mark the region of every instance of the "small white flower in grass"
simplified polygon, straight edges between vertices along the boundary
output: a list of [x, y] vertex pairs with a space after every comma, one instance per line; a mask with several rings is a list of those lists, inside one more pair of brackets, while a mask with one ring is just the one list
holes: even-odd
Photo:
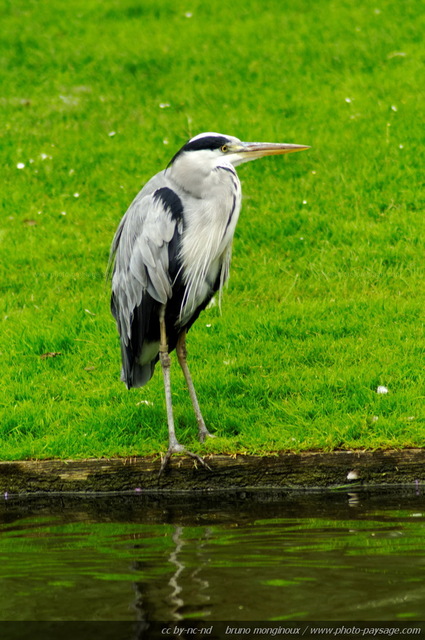
[[392, 111], [397, 112], [398, 109], [397, 108], [395, 105], [392, 105], [391, 108]]
[[345, 101], [346, 103], [350, 103], [352, 102], [351, 98], [347, 97], [346, 96]]
[[59, 99], [66, 105], [71, 106], [76, 106], [78, 105], [80, 101], [79, 97], [68, 95], [59, 95]]
[[76, 192], [72, 195], [76, 198], [77, 198], [81, 195], [77, 192]]
[[193, 13], [191, 12], [186, 12], [185, 15], [186, 18], [191, 18], [193, 17]]
[[376, 390], [376, 393], [381, 394], [387, 394], [389, 392], [388, 388], [382, 385], [379, 385]]
[[16, 168], [20, 170], [24, 169], [25, 168], [25, 164], [21, 162], [19, 162], [18, 164], [17, 162]]
[[116, 134], [116, 132], [114, 131], [110, 131], [108, 134], [109, 137], [114, 137]]
[[405, 148], [404, 147], [404, 145], [400, 144], [399, 147], [401, 149]]
[[160, 103], [159, 106], [162, 109], [169, 108], [171, 106], [170, 103], [162, 102], [164, 103]]
[[163, 143], [164, 145], [168, 145], [169, 144], [169, 140], [165, 138], [164, 140], [163, 138]]
[[308, 204], [307, 203], [307, 200], [303, 200], [302, 203], [304, 205]]
[[387, 58], [390, 59], [394, 57], [404, 57], [407, 55], [406, 52], [400, 52], [394, 51], [396, 52], [390, 52], [392, 53], [388, 54]]
[[61, 211], [61, 215], [64, 216], [68, 215], [67, 214], [65, 211]]
[[44, 153], [42, 153], [41, 152], [40, 157], [43, 160], [52, 159], [52, 156], [49, 155]]
[[210, 323], [205, 325], [207, 326], [205, 327], [210, 328], [212, 325]]
[[142, 400], [138, 402], [137, 401], [136, 406], [144, 405], [149, 406], [153, 406], [154, 403], [148, 400]]

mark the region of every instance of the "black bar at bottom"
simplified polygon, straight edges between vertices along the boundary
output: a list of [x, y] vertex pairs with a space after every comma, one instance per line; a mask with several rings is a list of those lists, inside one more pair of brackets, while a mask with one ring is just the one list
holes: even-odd
[[283, 621], [213, 622], [190, 620], [173, 622], [123, 622], [97, 621], [83, 622], [66, 621], [50, 622], [0, 622], [0, 640], [152, 640], [173, 640], [177, 638], [181, 640], [196, 639], [233, 640], [267, 638], [302, 638], [306, 640], [322, 638], [326, 639], [333, 638], [349, 639], [358, 638], [370, 639], [395, 638], [412, 638], [425, 639], [425, 621], [386, 622], [380, 621], [358, 622], [343, 622], [339, 621], [323, 622], [287, 622]]

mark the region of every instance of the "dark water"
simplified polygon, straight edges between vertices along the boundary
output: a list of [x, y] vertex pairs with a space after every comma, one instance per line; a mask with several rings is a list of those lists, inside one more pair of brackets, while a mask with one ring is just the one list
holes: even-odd
[[212, 497], [195, 495], [171, 497], [138, 494], [127, 496], [49, 499], [40, 497], [9, 498], [0, 505], [0, 620], [43, 621], [63, 620], [234, 621], [266, 620], [283, 621], [359, 620], [412, 621], [425, 619], [425, 499], [421, 490], [394, 495], [359, 493], [314, 494], [228, 493]]

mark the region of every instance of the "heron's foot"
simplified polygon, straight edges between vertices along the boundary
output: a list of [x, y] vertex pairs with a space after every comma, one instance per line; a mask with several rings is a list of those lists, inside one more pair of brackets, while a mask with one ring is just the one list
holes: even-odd
[[194, 459], [198, 462], [205, 468], [211, 472], [211, 468], [205, 461], [202, 457], [195, 453], [188, 450], [182, 445], [178, 443], [169, 446], [169, 448], [167, 452], [163, 458], [158, 476], [159, 479], [170, 460], [172, 455], [176, 453], [184, 453], [188, 455]]
[[199, 439], [200, 443], [204, 443], [207, 438], [215, 438], [216, 436], [208, 431], [208, 430], [205, 425], [205, 424], [199, 426]]
[[207, 438], [213, 438], [217, 437], [214, 434], [210, 433], [205, 424], [205, 422], [200, 411], [198, 411], [196, 417], [197, 417], [198, 429], [199, 439], [200, 443], [204, 443]]

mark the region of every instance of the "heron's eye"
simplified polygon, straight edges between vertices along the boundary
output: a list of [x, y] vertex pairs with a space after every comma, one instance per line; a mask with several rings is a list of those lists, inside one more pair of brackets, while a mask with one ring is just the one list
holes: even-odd
[[227, 146], [226, 144], [222, 146], [221, 149], [222, 152], [225, 153], [228, 151], [228, 144]]

